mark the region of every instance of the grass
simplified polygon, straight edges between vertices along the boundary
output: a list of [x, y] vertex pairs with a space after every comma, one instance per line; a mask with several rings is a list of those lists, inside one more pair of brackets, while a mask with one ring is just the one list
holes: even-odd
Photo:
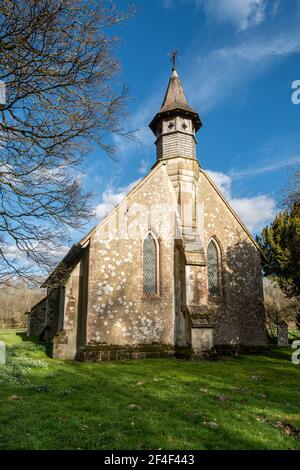
[[25, 335], [12, 330], [0, 331], [0, 340], [7, 342], [7, 366], [0, 366], [0, 449], [220, 449], [300, 449], [300, 417], [299, 413], [300, 391], [300, 367], [291, 363], [292, 349], [274, 349], [267, 355], [228, 357], [213, 361], [191, 362], [173, 359], [163, 359], [91, 364], [50, 359], [45, 353], [44, 347], [26, 340]]
[[300, 330], [296, 329], [291, 329], [293, 330], [289, 330], [289, 338], [291, 341], [295, 340], [300, 339]]

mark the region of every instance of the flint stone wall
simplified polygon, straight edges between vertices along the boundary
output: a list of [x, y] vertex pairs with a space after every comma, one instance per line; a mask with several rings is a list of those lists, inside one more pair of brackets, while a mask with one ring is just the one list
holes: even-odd
[[[221, 290], [221, 295], [216, 299], [208, 297], [207, 305], [212, 311], [212, 320], [214, 327], [214, 345], [230, 344], [228, 345], [242, 344], [252, 346], [262, 346], [266, 345], [265, 319], [264, 315], [261, 261], [261, 256], [257, 248], [215, 189], [213, 184], [202, 171], [197, 187], [197, 201], [204, 204], [204, 211], [203, 232], [202, 236], [205, 253], [211, 239], [214, 238], [220, 248], [221, 262], [221, 274], [220, 278]], [[203, 274], [207, 284], [207, 269], [205, 268]]]
[[[90, 239], [90, 256], [88, 302], [87, 329], [87, 343], [124, 345], [145, 344], [174, 344], [174, 218], [176, 203], [173, 188], [166, 172], [165, 166], [162, 165], [151, 173], [150, 178], [146, 178], [141, 186], [128, 197], [126, 204], [122, 205], [109, 216], [107, 222], [100, 226]], [[143, 240], [150, 229], [156, 237], [159, 244], [159, 291], [157, 295], [143, 295]], [[114, 224], [124, 219], [129, 229], [127, 235], [119, 237]], [[165, 206], [174, 210], [160, 213], [153, 213], [153, 207], [161, 208]]]

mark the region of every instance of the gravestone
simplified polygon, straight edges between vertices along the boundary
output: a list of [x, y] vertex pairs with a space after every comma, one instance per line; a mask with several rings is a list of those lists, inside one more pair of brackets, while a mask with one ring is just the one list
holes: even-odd
[[0, 365], [5, 365], [6, 363], [6, 346], [4, 342], [2, 341], [0, 341]]
[[278, 346], [288, 346], [288, 326], [286, 322], [284, 321], [282, 321], [278, 323], [278, 338], [277, 342]]

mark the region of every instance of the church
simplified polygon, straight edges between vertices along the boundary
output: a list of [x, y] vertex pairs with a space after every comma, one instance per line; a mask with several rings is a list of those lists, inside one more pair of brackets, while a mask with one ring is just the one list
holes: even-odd
[[50, 342], [53, 357], [89, 361], [162, 357], [184, 354], [200, 358], [219, 351], [255, 351], [266, 346], [266, 342], [260, 249], [245, 226], [197, 160], [197, 134], [202, 125], [199, 115], [188, 103], [178, 74], [174, 65], [161, 108], [149, 124], [155, 140], [156, 159], [151, 170], [103, 220], [78, 243], [73, 246], [43, 284], [48, 294], [28, 312], [28, 334]]

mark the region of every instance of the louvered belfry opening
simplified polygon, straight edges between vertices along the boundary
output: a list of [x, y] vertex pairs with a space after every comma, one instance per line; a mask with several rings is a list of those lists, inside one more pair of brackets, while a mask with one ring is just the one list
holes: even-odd
[[156, 242], [150, 232], [144, 240], [143, 249], [143, 292], [146, 294], [157, 294], [157, 249]]
[[208, 291], [211, 296], [216, 296], [220, 295], [220, 290], [219, 267], [219, 257], [217, 248], [214, 242], [210, 241], [207, 251], [207, 258], [208, 280]]

